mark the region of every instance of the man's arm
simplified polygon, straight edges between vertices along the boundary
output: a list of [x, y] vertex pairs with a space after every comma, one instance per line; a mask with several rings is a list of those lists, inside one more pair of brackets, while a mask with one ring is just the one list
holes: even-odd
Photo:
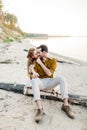
[[42, 68], [47, 75], [50, 76], [53, 74], [51, 72], [50, 69], [47, 68], [39, 58], [35, 61], [42, 67]]

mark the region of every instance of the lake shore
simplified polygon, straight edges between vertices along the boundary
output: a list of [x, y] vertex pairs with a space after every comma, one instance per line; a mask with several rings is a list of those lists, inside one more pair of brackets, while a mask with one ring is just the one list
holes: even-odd
[[[53, 101], [45, 100], [42, 99], [44, 108], [46, 115], [43, 120], [39, 125], [34, 122], [35, 108], [33, 100], [33, 98], [23, 95], [5, 91], [4, 90], [0, 90], [0, 103], [1, 101], [0, 110], [0, 130], [41, 130], [53, 130], [57, 129], [66, 130], [78, 130], [76, 129], [83, 130], [87, 130], [87, 109], [80, 106], [70, 105], [75, 114], [75, 119], [73, 120], [69, 119], [61, 110], [61, 104], [62, 103]], [[0, 43], [0, 82], [9, 83], [20, 83], [24, 84], [25, 83], [27, 78], [26, 69], [26, 62], [27, 58], [26, 57], [27, 53], [23, 50], [33, 47], [30, 43], [29, 39], [24, 39], [18, 42], [6, 43]], [[81, 95], [87, 95], [87, 65], [84, 65], [74, 61], [70, 59], [71, 60], [68, 59], [55, 54], [55, 55], [51, 53], [51, 56], [54, 56], [60, 60], [58, 61], [62, 61], [63, 62], [58, 62], [58, 65], [56, 70], [55, 75], [62, 75], [66, 78], [68, 83], [69, 93]]]

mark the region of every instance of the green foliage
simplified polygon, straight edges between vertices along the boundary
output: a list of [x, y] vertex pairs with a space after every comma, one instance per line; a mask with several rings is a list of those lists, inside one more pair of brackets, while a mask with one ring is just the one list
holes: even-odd
[[13, 29], [15, 29], [17, 24], [17, 17], [13, 14], [12, 14], [5, 12], [4, 15], [4, 22], [8, 28]]
[[2, 4], [2, 0], [0, 0], [0, 12], [2, 10], [3, 6]]
[[8, 43], [13, 41], [16, 40], [20, 40], [20, 39], [25, 37], [25, 33], [21, 30], [18, 24], [18, 22], [17, 17], [13, 14], [3, 11], [3, 7], [2, 0], [0, 0], [0, 30], [1, 28], [0, 37], [0, 41], [8, 42]]
[[18, 25], [17, 17], [13, 14], [6, 12], [5, 13], [2, 9], [3, 7], [2, 0], [0, 0], [0, 23], [11, 29], [15, 29]]
[[13, 41], [14, 40], [8, 37], [5, 39], [4, 38], [4, 42], [8, 42], [8, 43]]
[[2, 0], [0, 0], [0, 23], [3, 22], [3, 12], [2, 7], [3, 9]]

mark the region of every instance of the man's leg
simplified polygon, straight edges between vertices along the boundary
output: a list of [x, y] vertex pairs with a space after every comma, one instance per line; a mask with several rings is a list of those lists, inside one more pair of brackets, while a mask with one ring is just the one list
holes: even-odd
[[[36, 100], [37, 104], [36, 103], [37, 107], [39, 106], [43, 106], [40, 104], [42, 103], [37, 100], [40, 100], [40, 89], [48, 89], [56, 87], [58, 85], [60, 85], [60, 89], [63, 100], [62, 110], [71, 118], [73, 119], [74, 117], [72, 112], [68, 104], [68, 90], [66, 81], [64, 77], [60, 76], [58, 77], [53, 78], [49, 78], [39, 79], [40, 78], [33, 79], [33, 85], [32, 83], [33, 89], [32, 87], [33, 91], [34, 97]], [[40, 105], [37, 105], [38, 103]]]
[[[68, 92], [67, 83], [64, 77], [63, 76], [59, 76], [59, 77], [50, 78], [46, 78], [42, 79], [43, 84], [44, 84], [46, 85], [42, 88], [44, 89], [48, 89], [56, 87], [58, 85], [60, 85], [60, 91], [63, 99], [67, 98], [68, 100]], [[68, 105], [68, 102], [65, 101], [65, 105]]]
[[35, 121], [38, 123], [42, 118], [45, 113], [44, 114], [43, 108], [40, 97], [40, 86], [43, 86], [43, 84], [39, 78], [33, 78], [32, 81], [32, 87], [34, 98], [35, 103], [37, 108], [37, 112], [35, 117]]
[[[72, 118], [73, 120], [74, 116], [69, 106], [68, 101], [68, 92], [67, 83], [65, 78], [61, 76], [53, 78], [47, 78], [45, 83], [45, 79], [42, 79], [45, 85], [45, 88], [43, 89], [47, 89], [57, 87], [55, 86], [60, 85], [60, 90], [63, 100], [62, 110], [71, 118]], [[48, 81], [47, 82], [47, 80], [48, 80]]]
[[[34, 96], [34, 99], [35, 101], [40, 100], [40, 89], [48, 89], [56, 87], [58, 85], [60, 85], [60, 89], [64, 103], [64, 105], [68, 105], [68, 90], [66, 81], [64, 77], [57, 77], [53, 78], [48, 78], [40, 79], [38, 78], [32, 79], [32, 88]], [[37, 103], [37, 107], [40, 108], [41, 106], [40, 107]]]

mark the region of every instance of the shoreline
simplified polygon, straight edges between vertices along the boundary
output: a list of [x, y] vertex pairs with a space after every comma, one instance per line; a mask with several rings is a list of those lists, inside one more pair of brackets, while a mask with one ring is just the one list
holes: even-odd
[[[65, 56], [64, 55], [55, 53], [56, 52], [49, 51], [49, 53], [51, 56], [56, 58], [57, 60], [58, 62], [58, 60], [61, 61], [65, 61], [67, 63], [71, 63], [79, 65], [83, 65], [86, 66], [87, 65], [87, 61], [84, 61], [77, 58]], [[34, 47], [36, 47], [33, 42], [34, 41], [31, 42], [31, 39], [27, 38], [25, 39], [30, 42], [29, 44], [30, 44]], [[33, 43], [33, 44], [32, 45], [32, 43]]]
[[57, 60], [61, 61], [65, 61], [66, 63], [77, 64], [78, 65], [82, 65], [86, 66], [87, 64], [87, 62], [86, 61], [82, 61], [78, 59], [70, 57], [69, 57], [62, 55], [52, 52], [49, 52], [51, 56], [55, 56]]
[[[58, 62], [59, 61], [61, 63], [68, 63], [73, 64], [82, 65], [86, 66], [87, 64], [87, 62], [85, 61], [79, 60], [79, 59], [66, 56], [60, 54], [54, 53], [56, 52], [49, 51], [49, 55], [56, 58]], [[25, 39], [21, 39], [21, 40], [8, 43], [4, 42], [0, 42], [0, 47], [3, 46], [2, 44], [6, 45], [4, 46], [9, 46], [9, 44], [10, 44], [18, 42], [22, 43], [24, 41], [29, 42], [29, 43], [26, 44], [30, 44], [30, 46], [35, 48], [36, 46], [34, 44], [30, 43], [30, 38], [29, 40], [29, 38], [23, 38]], [[27, 50], [29, 49], [27, 48], [23, 48]]]

